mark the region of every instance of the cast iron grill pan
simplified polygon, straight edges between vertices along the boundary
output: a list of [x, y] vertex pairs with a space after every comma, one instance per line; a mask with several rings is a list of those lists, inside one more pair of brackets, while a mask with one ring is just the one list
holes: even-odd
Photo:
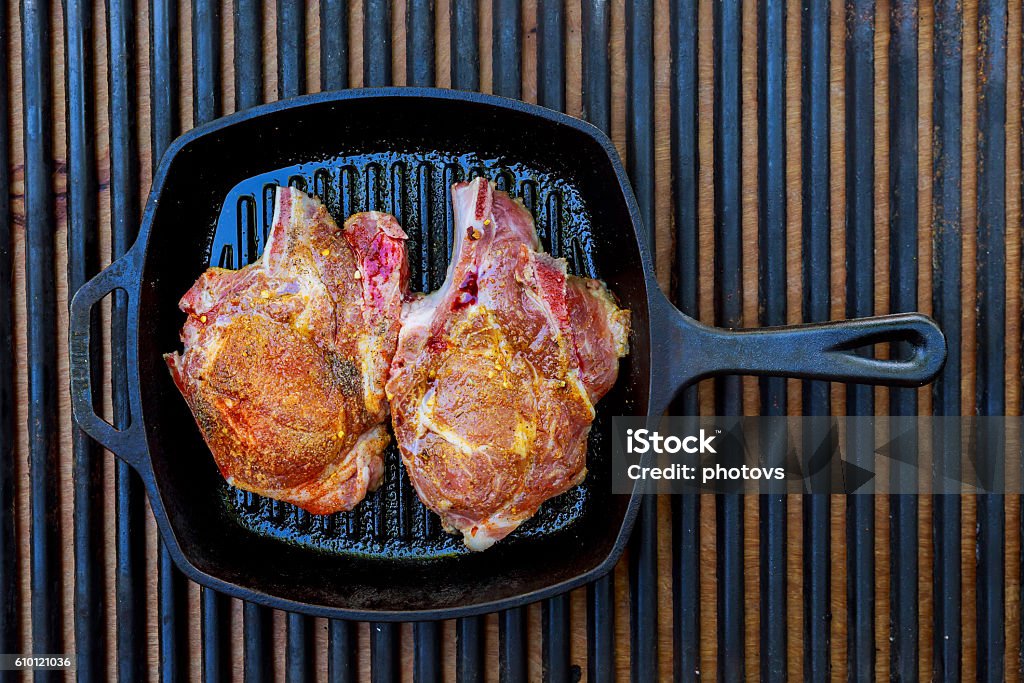
[[[795, 327], [729, 331], [704, 326], [676, 311], [657, 288], [635, 199], [611, 142], [593, 126], [539, 107], [474, 93], [405, 88], [322, 93], [254, 108], [191, 131], [171, 145], [156, 175], [138, 240], [129, 253], [83, 287], [72, 302], [70, 335], [72, 400], [78, 425], [139, 471], [168, 551], [191, 579], [230, 595], [283, 609], [330, 617], [376, 620], [438, 619], [487, 612], [528, 603], [576, 587], [610, 570], [625, 547], [641, 496], [612, 495], [610, 477], [610, 416], [659, 416], [679, 388], [700, 378], [720, 374], [756, 374], [914, 386], [930, 380], [942, 366], [946, 352], [942, 334], [926, 316], [908, 314]], [[161, 356], [180, 347], [178, 299], [210, 264], [238, 268], [258, 257], [269, 227], [273, 185], [290, 183], [322, 198], [339, 223], [355, 210], [376, 209], [395, 213], [408, 234], [412, 288], [427, 291], [441, 285], [453, 242], [448, 189], [454, 181], [482, 174], [524, 201], [533, 213], [545, 248], [568, 261], [571, 272], [603, 279], [632, 315], [631, 354], [621, 362], [619, 382], [599, 404], [588, 450], [588, 476], [583, 485], [552, 501], [511, 536], [483, 553], [470, 553], [416, 500], [393, 447], [389, 452], [383, 486], [351, 512], [317, 518], [290, 505], [235, 491], [225, 484]], [[130, 424], [119, 432], [93, 413], [88, 349], [90, 309], [115, 289], [128, 298], [128, 361]], [[857, 348], [900, 341], [903, 356], [879, 361]]]

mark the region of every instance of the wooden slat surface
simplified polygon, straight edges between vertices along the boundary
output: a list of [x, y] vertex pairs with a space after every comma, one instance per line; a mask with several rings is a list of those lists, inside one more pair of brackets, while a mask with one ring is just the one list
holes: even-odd
[[[1006, 413], [1020, 415], [1021, 197], [1021, 2], [1012, 0], [1009, 9], [1006, 176], [1007, 248]], [[15, 224], [16, 281], [13, 294], [18, 317], [16, 337], [18, 449], [18, 536], [26, 546], [21, 559], [24, 652], [28, 652], [28, 490], [26, 414], [23, 163], [20, 43], [10, 43], [12, 198]], [[976, 165], [977, 15], [974, 3], [964, 3], [963, 230], [963, 413], [974, 410]], [[743, 7], [743, 169], [744, 305], [745, 324], [757, 322], [757, 230], [756, 85], [756, 4], [746, 0]], [[875, 43], [875, 310], [888, 311], [888, 141], [888, 2], [877, 3]], [[669, 173], [669, 1], [655, 2], [656, 207], [657, 273], [664, 287], [669, 285], [673, 255]], [[832, 313], [839, 319], [845, 310], [844, 208], [844, 6], [842, 0], [831, 0], [832, 168]], [[699, 111], [701, 275], [701, 319], [712, 321], [713, 224], [711, 3], [704, 1], [699, 9]], [[789, 319], [798, 323], [800, 312], [800, 1], [789, 0], [787, 18]], [[931, 292], [931, 127], [932, 11], [925, 2], [919, 16], [919, 309], [929, 312]], [[60, 3], [53, 3], [54, 138], [58, 222], [56, 276], [61, 350], [66, 347], [66, 267], [64, 54]], [[701, 504], [701, 554], [702, 676], [716, 676], [715, 507], [710, 497]], [[1020, 500], [1009, 495], [1006, 514], [1006, 660], [1008, 677], [1019, 678], [1020, 558]], [[96, 3], [94, 24], [102, 261], [109, 262], [109, 168], [106, 108], [106, 56], [103, 3]], [[846, 676], [845, 505], [838, 496], [832, 504], [832, 666], [835, 677]], [[746, 674], [758, 676], [758, 506], [753, 496], [745, 501]], [[789, 504], [789, 672], [799, 678], [802, 669], [801, 502], [794, 497]], [[876, 638], [878, 678], [888, 677], [888, 503], [881, 497], [876, 500]], [[974, 500], [964, 498], [962, 531], [964, 679], [975, 677]], [[66, 354], [59, 355], [61, 429], [60, 488], [64, 569], [70, 577], [72, 567], [71, 466]], [[920, 675], [931, 678], [931, 500], [920, 499]], [[150, 175], [148, 7], [139, 2], [137, 31], [139, 124], [143, 197], [148, 191]], [[660, 671], [664, 677], [671, 673], [671, 586], [669, 500], [660, 500]], [[613, 0], [611, 53], [613, 100], [612, 136], [621, 153], [625, 151], [625, 108], [624, 1]], [[567, 4], [567, 111], [581, 115], [581, 6], [572, 0]], [[186, 130], [192, 122], [190, 6], [179, 3], [181, 119]], [[536, 102], [536, 1], [524, 1], [523, 99]], [[618, 671], [628, 677], [628, 613], [626, 564], [615, 570], [621, 605], [617, 613]], [[268, 1], [264, 13], [264, 93], [271, 98], [276, 92], [275, 5]], [[586, 671], [585, 592], [578, 591], [571, 596], [572, 662]], [[449, 0], [437, 0], [437, 85], [449, 86]], [[307, 3], [306, 85], [320, 87], [317, 0]], [[156, 672], [156, 545], [152, 522], [148, 525], [149, 577], [149, 664]], [[405, 1], [395, 0], [392, 13], [394, 83], [405, 84]], [[222, 99], [228, 109], [233, 98], [231, 1], [223, 1]], [[491, 90], [491, 1], [480, 0], [481, 88]], [[357, 1], [350, 9], [350, 84], [362, 85], [361, 7]], [[108, 598], [113, 597], [113, 466], [105, 463], [108, 492], [105, 518]], [[540, 677], [540, 607], [528, 608], [531, 681]], [[200, 676], [198, 591], [190, 587], [191, 678]], [[497, 680], [497, 618], [486, 617], [489, 679]], [[73, 652], [71, 582], [63, 590], [65, 652]], [[401, 626], [403, 680], [412, 680], [411, 626]], [[454, 680], [454, 626], [444, 625], [445, 677]], [[326, 671], [326, 623], [315, 621], [317, 670]], [[283, 678], [284, 625], [280, 614], [275, 616], [276, 673]], [[233, 623], [236, 681], [241, 673], [241, 616], [236, 602]], [[364, 680], [368, 675], [368, 630], [361, 624], [359, 661]], [[744, 410], [757, 412], [756, 383], [745, 379]], [[7, 36], [20, 36], [19, 14], [12, 0]], [[835, 412], [843, 414], [845, 393], [837, 386], [832, 394]], [[712, 412], [711, 385], [701, 388], [702, 406]], [[799, 392], [794, 384], [790, 393], [790, 412], [799, 412]], [[877, 412], [887, 412], [887, 391], [876, 393]], [[920, 391], [920, 413], [930, 412], [931, 394]], [[107, 611], [111, 653], [115, 626], [112, 608]]]

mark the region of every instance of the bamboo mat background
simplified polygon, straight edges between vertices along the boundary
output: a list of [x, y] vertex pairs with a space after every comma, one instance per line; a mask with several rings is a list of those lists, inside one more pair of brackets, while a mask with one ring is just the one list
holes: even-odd
[[[3, 39], [9, 46], [10, 112], [15, 278], [17, 398], [17, 536], [26, 549], [20, 556], [23, 652], [29, 652], [29, 509], [26, 418], [28, 389], [25, 325], [21, 30], [17, 5], [11, 0]], [[1007, 243], [1006, 414], [1020, 415], [1021, 279], [1021, 2], [1009, 2], [1006, 175]], [[974, 3], [965, 3], [963, 61], [963, 414], [974, 413], [975, 337], [976, 180], [978, 19]], [[757, 325], [757, 62], [756, 1], [743, 1], [743, 162], [744, 324]], [[654, 2], [655, 108], [655, 224], [658, 276], [664, 288], [670, 284], [674, 253], [670, 181], [669, 0]], [[877, 2], [874, 47], [875, 310], [881, 314], [889, 309], [889, 153], [888, 132], [888, 1]], [[845, 317], [845, 203], [845, 9], [842, 0], [831, 1], [832, 316]], [[788, 311], [790, 322], [800, 322], [801, 102], [800, 2], [789, 0], [787, 15], [787, 117]], [[702, 320], [713, 321], [713, 233], [712, 5], [699, 2], [700, 309]], [[930, 312], [932, 283], [932, 114], [933, 18], [930, 3], [921, 4], [919, 20], [919, 310]], [[52, 3], [52, 48], [57, 259], [53, 271], [57, 282], [60, 349], [66, 348], [66, 150], [63, 28], [60, 3]], [[70, 417], [67, 357], [59, 355], [61, 434], [60, 497], [63, 561], [64, 652], [73, 652]], [[100, 247], [104, 265], [110, 260], [110, 218], [105, 15], [100, 2], [94, 9], [97, 148], [99, 163]], [[701, 501], [701, 675], [716, 677], [715, 505], [712, 497]], [[1020, 500], [1006, 497], [1006, 673], [1015, 680], [1020, 675]], [[846, 678], [846, 595], [845, 504], [836, 496], [832, 506], [832, 673]], [[889, 522], [887, 498], [875, 499], [876, 637], [878, 678], [889, 677]], [[751, 679], [759, 676], [758, 500], [748, 497], [745, 506], [746, 672]], [[801, 500], [793, 496], [789, 503], [789, 673], [800, 678], [803, 664]], [[147, 195], [151, 176], [148, 5], [140, 0], [136, 5], [137, 92], [142, 196]], [[964, 679], [975, 678], [975, 500], [964, 497], [962, 534]], [[932, 676], [931, 500], [921, 497], [919, 522], [920, 674], [926, 680]], [[625, 158], [626, 104], [624, 0], [611, 1], [612, 138]], [[667, 677], [672, 671], [672, 600], [669, 500], [660, 500], [660, 672]], [[571, 0], [567, 3], [566, 66], [568, 114], [581, 115], [581, 5]], [[179, 2], [180, 114], [183, 130], [192, 126], [191, 6]], [[113, 458], [105, 462], [108, 652], [114, 652]], [[523, 100], [536, 101], [536, 0], [523, 0]], [[627, 563], [621, 562], [615, 573], [620, 599], [616, 619], [619, 674], [626, 679], [629, 671], [629, 628]], [[156, 541], [151, 519], [148, 523], [148, 654], [153, 679], [157, 668]], [[450, 85], [449, 0], [436, 0], [436, 70], [438, 87]], [[306, 3], [306, 86], [312, 91], [319, 89], [319, 8], [316, 0]], [[275, 3], [264, 5], [264, 97], [273, 100], [277, 92]], [[232, 2], [222, 2], [222, 108], [233, 108]], [[586, 678], [586, 599], [582, 590], [572, 595], [572, 659]], [[394, 83], [406, 83], [404, 0], [395, 0], [392, 11]], [[349, 7], [349, 83], [362, 85], [361, 3]], [[481, 90], [491, 91], [492, 2], [480, 0]], [[199, 600], [197, 587], [189, 586], [191, 678], [200, 676]], [[540, 607], [528, 608], [531, 680], [540, 679]], [[497, 619], [490, 615], [487, 622], [488, 680], [497, 680]], [[232, 625], [235, 680], [241, 680], [241, 608], [235, 600]], [[446, 678], [454, 680], [454, 625], [448, 622], [443, 631]], [[276, 673], [283, 680], [284, 620], [278, 613], [274, 621]], [[411, 627], [401, 626], [403, 681], [412, 678]], [[317, 671], [326, 672], [326, 622], [316, 620]], [[759, 400], [754, 380], [744, 380], [744, 412], [757, 413]], [[369, 679], [368, 628], [360, 625], [361, 678]], [[833, 387], [833, 412], [844, 413], [845, 391]], [[794, 382], [789, 389], [790, 412], [799, 413], [800, 393]], [[701, 388], [702, 407], [712, 413], [712, 386]], [[877, 412], [887, 413], [888, 392], [877, 390]], [[920, 391], [920, 413], [930, 412], [931, 393]]]

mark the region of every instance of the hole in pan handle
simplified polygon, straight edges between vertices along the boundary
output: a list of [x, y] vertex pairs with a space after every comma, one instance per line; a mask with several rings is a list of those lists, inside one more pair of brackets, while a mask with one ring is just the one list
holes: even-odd
[[[128, 297], [128, 311], [132, 309], [131, 298], [138, 295], [134, 292], [135, 266], [134, 249], [113, 263], [80, 288], [71, 301], [69, 331], [70, 387], [74, 418], [81, 429], [100, 444], [137, 469], [139, 461], [145, 454], [145, 445], [137, 393], [132, 387], [127, 388], [130, 414], [128, 424], [119, 430], [97, 414], [94, 407], [90, 351], [91, 315], [93, 307], [109, 294], [119, 289]], [[130, 350], [134, 343], [130, 333], [126, 339], [129, 345], [128, 364], [133, 364], [135, 355]], [[129, 321], [129, 331], [133, 328]]]
[[[844, 382], [915, 387], [931, 382], [943, 367], [946, 357], [946, 343], [944, 335], [932, 319], [920, 313], [909, 313], [789, 326], [739, 329], [725, 329], [704, 325], [681, 313], [665, 301], [653, 325], [667, 327], [663, 350], [659, 355], [672, 363], [669, 397], [682, 387], [703, 378], [719, 375], [765, 375]], [[856, 352], [864, 347], [883, 343], [894, 343], [894, 359], [876, 359]]]

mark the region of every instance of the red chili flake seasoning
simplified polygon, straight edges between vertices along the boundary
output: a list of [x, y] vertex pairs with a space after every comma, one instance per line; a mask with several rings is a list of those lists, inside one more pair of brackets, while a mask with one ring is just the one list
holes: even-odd
[[477, 274], [475, 270], [468, 270], [458, 288], [460, 294], [455, 299], [452, 305], [452, 310], [457, 311], [477, 303], [478, 287]]

